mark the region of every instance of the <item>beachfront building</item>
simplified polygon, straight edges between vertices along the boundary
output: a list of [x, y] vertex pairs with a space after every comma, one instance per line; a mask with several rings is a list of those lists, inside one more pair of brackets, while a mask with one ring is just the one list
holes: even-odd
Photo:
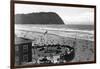
[[22, 38], [16, 37], [15, 38], [15, 65], [19, 65], [24, 64], [28, 62], [31, 62], [32, 60], [32, 42], [30, 40]]

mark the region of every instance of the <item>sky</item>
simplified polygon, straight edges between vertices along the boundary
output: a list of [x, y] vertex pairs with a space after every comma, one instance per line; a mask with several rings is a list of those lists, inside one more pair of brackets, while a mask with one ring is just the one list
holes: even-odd
[[94, 8], [85, 8], [73, 7], [69, 7], [65, 6], [67, 7], [63, 6], [65, 7], [59, 6], [51, 6], [47, 5], [49, 6], [45, 5], [34, 5], [30, 4], [32, 5], [26, 4], [15, 4], [15, 14], [26, 14], [30, 13], [34, 12], [32, 13], [37, 12], [56, 12], [61, 18], [64, 22], [66, 24], [93, 24], [94, 22]]

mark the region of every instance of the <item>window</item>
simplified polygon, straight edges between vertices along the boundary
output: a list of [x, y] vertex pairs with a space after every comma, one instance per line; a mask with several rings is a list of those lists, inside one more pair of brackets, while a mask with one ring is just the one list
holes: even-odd
[[26, 54], [27, 55], [23, 55], [23, 62], [28, 62], [28, 55]]
[[15, 58], [16, 61], [19, 61], [19, 57], [17, 55]]
[[19, 51], [19, 47], [17, 46], [15, 46], [15, 51]]
[[20, 63], [19, 58], [17, 55], [15, 58], [15, 64], [19, 65], [18, 64]]
[[23, 45], [23, 52], [28, 52], [28, 45]]

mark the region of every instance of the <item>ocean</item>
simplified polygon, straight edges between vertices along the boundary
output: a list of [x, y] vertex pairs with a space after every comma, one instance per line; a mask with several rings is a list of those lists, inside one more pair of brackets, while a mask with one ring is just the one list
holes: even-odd
[[46, 25], [40, 24], [16, 24], [14, 25], [25, 27], [25, 26], [28, 27], [34, 27], [47, 28], [56, 28], [60, 29], [65, 28], [63, 29], [68, 29], [81, 30], [85, 30], [90, 31], [94, 30], [94, 25], [82, 25], [76, 24], [78, 25], [71, 24], [73, 25], [69, 24], [71, 25], [58, 24], [46, 24], [48, 25], [44, 24]]

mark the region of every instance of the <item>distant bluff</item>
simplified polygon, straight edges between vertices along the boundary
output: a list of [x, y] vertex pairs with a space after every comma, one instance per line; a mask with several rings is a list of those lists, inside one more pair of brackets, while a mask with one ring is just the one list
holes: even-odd
[[15, 17], [15, 24], [64, 24], [64, 23], [58, 14], [53, 12], [38, 12], [40, 13], [36, 13], [22, 14], [16, 14]]

